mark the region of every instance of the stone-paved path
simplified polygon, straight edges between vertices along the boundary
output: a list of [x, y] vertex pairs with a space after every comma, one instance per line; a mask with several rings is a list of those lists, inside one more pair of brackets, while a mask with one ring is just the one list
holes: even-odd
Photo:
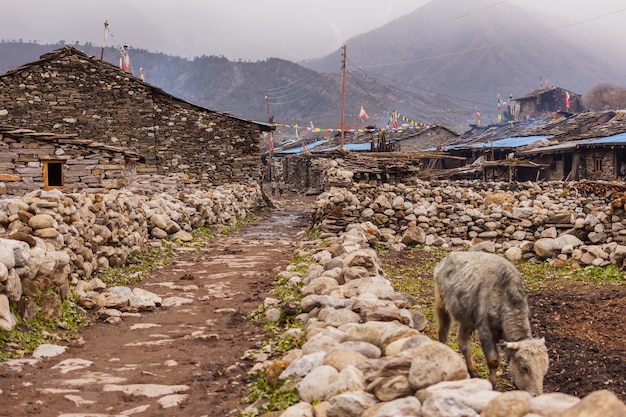
[[163, 306], [155, 311], [138, 314], [124, 314], [118, 324], [96, 323], [82, 331], [80, 341], [67, 346], [61, 355], [38, 358], [27, 357], [0, 363], [0, 416], [106, 417], [111, 416], [217, 416], [236, 415], [245, 405], [242, 401], [246, 394], [247, 372], [251, 364], [241, 357], [247, 349], [260, 346], [265, 336], [261, 323], [246, 320], [246, 316], [261, 304], [273, 285], [274, 278], [292, 259], [296, 243], [309, 223], [310, 201], [285, 197], [276, 202], [277, 208], [269, 211], [253, 224], [244, 226], [239, 233], [215, 237], [199, 251], [195, 249], [182, 254], [173, 264], [152, 273], [149, 278], [136, 285], [163, 298]]

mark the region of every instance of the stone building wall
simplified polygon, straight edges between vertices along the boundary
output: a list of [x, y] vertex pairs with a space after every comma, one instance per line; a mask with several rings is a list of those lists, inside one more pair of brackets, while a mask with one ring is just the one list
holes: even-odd
[[[609, 151], [601, 149], [581, 153], [581, 167], [580, 171], [581, 177], [590, 180], [612, 180], [616, 178], [615, 157], [613, 151]], [[597, 171], [595, 168], [596, 160], [601, 161], [601, 170]]]
[[40, 60], [11, 71], [0, 77], [0, 124], [27, 127], [34, 130], [62, 134], [74, 134], [83, 139], [94, 139], [110, 145], [119, 146], [138, 151], [147, 161], [136, 168], [140, 174], [153, 173], [164, 175], [183, 173], [198, 179], [207, 185], [222, 184], [230, 182], [257, 181], [259, 177], [259, 142], [261, 129], [268, 129], [259, 124], [202, 108], [173, 97], [158, 89], [107, 63], [95, 59], [70, 46], [43, 55]]
[[15, 136], [0, 131], [0, 196], [20, 196], [32, 191], [45, 188], [47, 184], [44, 179], [47, 162], [62, 164], [63, 185], [58, 187], [53, 186], [48, 188], [57, 188], [65, 192], [104, 192], [111, 189], [118, 189], [131, 185], [136, 177], [136, 158], [112, 147], [108, 147], [86, 142], [65, 144], [51, 138], [47, 140]]

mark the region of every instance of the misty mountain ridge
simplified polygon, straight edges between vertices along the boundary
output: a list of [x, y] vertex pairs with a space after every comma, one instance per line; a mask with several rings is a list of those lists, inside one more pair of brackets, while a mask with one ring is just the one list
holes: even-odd
[[[496, 106], [496, 95], [519, 97], [539, 88], [545, 82], [582, 94], [599, 82], [620, 83], [622, 79], [619, 66], [608, 61], [605, 57], [560, 36], [553, 29], [561, 24], [554, 21], [552, 26], [521, 8], [509, 3], [494, 5], [493, 1], [477, 0], [461, 3], [454, 0], [433, 0], [417, 10], [382, 27], [350, 39], [347, 43], [349, 60], [357, 67], [395, 83], [400, 87], [448, 95], [463, 103], [487, 106], [492, 109]], [[318, 59], [303, 61], [303, 65], [318, 71], [329, 71], [334, 65], [336, 52]]]
[[[415, 121], [442, 125], [462, 131], [475, 121], [475, 107], [481, 111], [484, 123], [496, 122], [497, 95], [519, 97], [539, 88], [543, 81], [582, 94], [599, 82], [622, 83], [620, 71], [589, 50], [557, 35], [550, 25], [514, 5], [503, 3], [494, 7], [492, 0], [474, 0], [460, 4], [454, 0], [433, 0], [414, 12], [379, 28], [352, 38], [347, 43], [347, 85], [345, 114], [346, 128], [358, 128], [367, 125], [384, 126], [393, 110]], [[217, 56], [201, 56], [191, 60], [131, 47], [130, 54], [135, 76], [139, 76], [139, 67], [144, 69], [146, 81], [177, 97], [212, 110], [230, 112], [236, 116], [266, 122], [269, 112], [274, 122], [340, 128], [341, 96], [341, 49], [322, 58], [297, 63], [275, 58], [255, 62], [233, 61]], [[2, 42], [0, 46], [0, 73], [36, 60], [42, 55], [64, 45], [43, 45], [19, 42]], [[117, 66], [121, 54], [114, 48], [105, 49], [104, 59]], [[93, 56], [100, 57], [101, 48], [89, 43], [75, 46]], [[357, 118], [361, 105], [365, 108], [370, 118], [363, 123]]]

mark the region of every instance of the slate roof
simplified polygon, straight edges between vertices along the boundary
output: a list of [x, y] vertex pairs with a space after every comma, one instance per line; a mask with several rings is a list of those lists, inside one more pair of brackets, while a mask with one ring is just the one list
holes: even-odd
[[[0, 75], [0, 79], [11, 76], [23, 70], [34, 66], [41, 65], [59, 58], [70, 55], [75, 56], [81, 59], [87, 60], [93, 65], [113, 70], [122, 71], [121, 69], [107, 62], [88, 55], [84, 52], [70, 45], [65, 46], [40, 56], [40, 59], [10, 70], [5, 73]], [[154, 94], [162, 99], [180, 103], [205, 112], [221, 114], [225, 116], [242, 122], [251, 123], [259, 126], [261, 131], [270, 131], [275, 130], [275, 126], [271, 124], [236, 117], [227, 112], [220, 112], [212, 110], [196, 105], [174, 96], [157, 87], [139, 79], [128, 73], [123, 73], [131, 79], [148, 87]]]
[[78, 134], [59, 134], [48, 132], [39, 132], [29, 129], [6, 125], [0, 125], [0, 134], [19, 140], [22, 139], [30, 139], [42, 142], [50, 142], [60, 144], [74, 145], [80, 147], [97, 149], [99, 150], [120, 153], [128, 157], [136, 158], [141, 161], [145, 159], [139, 153], [124, 147], [114, 146], [101, 143], [94, 140], [82, 139], [76, 139]]

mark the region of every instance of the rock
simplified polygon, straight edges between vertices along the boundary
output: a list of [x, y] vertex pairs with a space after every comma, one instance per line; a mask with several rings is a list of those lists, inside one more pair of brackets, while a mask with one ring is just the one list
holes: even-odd
[[561, 417], [621, 417], [626, 416], [626, 405], [618, 399], [616, 395], [610, 391], [606, 390], [599, 390], [586, 396], [579, 402], [571, 408], [565, 410], [561, 415]]
[[424, 244], [426, 240], [426, 233], [421, 227], [415, 226], [410, 226], [404, 233], [402, 237], [401, 242], [408, 246], [412, 246]]
[[336, 381], [332, 387], [332, 391], [336, 393], [346, 392], [353, 391], [359, 391], [365, 389], [365, 382], [363, 373], [357, 368], [351, 365], [348, 365], [341, 370]]
[[367, 391], [373, 393], [379, 401], [389, 401], [411, 395], [414, 392], [409, 383], [408, 378], [404, 375], [396, 375], [385, 378], [380, 377], [371, 382], [367, 387]]
[[466, 406], [453, 397], [440, 396], [436, 395], [426, 400], [422, 405], [422, 415], [429, 417], [479, 417], [479, 414], [474, 410]]
[[9, 269], [21, 266], [26, 265], [29, 256], [30, 248], [27, 243], [13, 240], [0, 238], [0, 263], [3, 263]]
[[481, 417], [523, 417], [529, 410], [532, 397], [528, 392], [522, 391], [510, 391], [501, 394], [489, 402], [483, 409], [481, 413]]
[[442, 381], [450, 381], [463, 379], [467, 378], [467, 368], [462, 358], [455, 352], [444, 344], [437, 342], [426, 343], [413, 350], [414, 355], [409, 373], [409, 381], [413, 390], [419, 390]]
[[378, 347], [372, 344], [367, 342], [353, 341], [347, 341], [338, 344], [330, 349], [329, 352], [344, 350], [357, 352], [365, 357], [374, 359], [382, 357], [382, 350]]
[[344, 324], [351, 323], [360, 323], [360, 316], [349, 309], [343, 308], [339, 309], [331, 308], [323, 308], [318, 315], [318, 319], [326, 323], [331, 326], [338, 327]]
[[314, 416], [313, 412], [313, 408], [311, 404], [307, 402], [302, 401], [289, 407], [283, 411], [280, 415], [282, 417], [312, 417]]
[[296, 386], [301, 399], [309, 403], [315, 400], [324, 400], [329, 398], [335, 394], [334, 385], [339, 379], [339, 373], [334, 367], [326, 365], [317, 367], [307, 374]]
[[545, 417], [550, 417], [560, 415], [567, 409], [572, 407], [581, 401], [580, 398], [561, 393], [548, 393], [537, 396], [531, 399], [529, 406], [529, 412]]
[[342, 371], [345, 367], [350, 366], [355, 366], [367, 359], [365, 356], [358, 352], [350, 350], [332, 350], [326, 354], [323, 360], [323, 364], [332, 366], [338, 370], [338, 371]]
[[522, 259], [523, 253], [522, 249], [518, 247], [512, 247], [506, 250], [504, 255], [509, 261], [514, 262], [518, 261]]
[[361, 417], [422, 417], [420, 402], [414, 397], [409, 396], [407, 397], [398, 399], [384, 403], [380, 403], [369, 409]]
[[0, 294], [0, 329], [6, 331], [10, 331], [14, 328], [17, 323], [17, 320], [13, 313], [11, 312], [8, 298], [4, 294]]
[[54, 228], [58, 227], [58, 224], [52, 216], [48, 214], [39, 214], [31, 217], [28, 221], [28, 226], [35, 230], [38, 229]]
[[327, 353], [323, 351], [319, 351], [311, 354], [303, 355], [297, 359], [293, 360], [285, 370], [280, 375], [280, 379], [285, 379], [293, 377], [299, 378], [303, 378], [314, 369], [323, 365], [324, 359]]
[[48, 344], [42, 344], [37, 346], [33, 352], [31, 357], [35, 358], [54, 357], [60, 355], [66, 351], [67, 347], [63, 346]]
[[353, 391], [336, 395], [329, 400], [328, 417], [361, 417], [365, 411], [374, 405], [377, 401], [373, 395], [362, 391]]

